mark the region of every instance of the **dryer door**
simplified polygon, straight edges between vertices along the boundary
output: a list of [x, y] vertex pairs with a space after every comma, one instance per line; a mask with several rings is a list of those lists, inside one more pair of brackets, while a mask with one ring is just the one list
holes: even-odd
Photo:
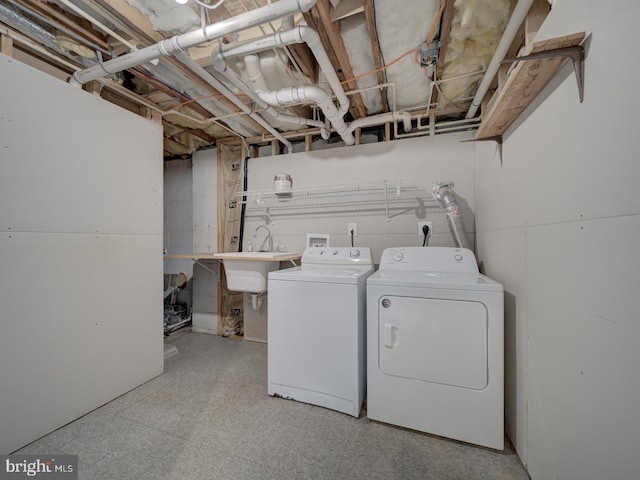
[[395, 376], [479, 390], [484, 389], [488, 382], [487, 334], [488, 322], [488, 314], [485, 305], [480, 302], [392, 296], [384, 296], [379, 299], [378, 307], [379, 331], [379, 367], [385, 374]]

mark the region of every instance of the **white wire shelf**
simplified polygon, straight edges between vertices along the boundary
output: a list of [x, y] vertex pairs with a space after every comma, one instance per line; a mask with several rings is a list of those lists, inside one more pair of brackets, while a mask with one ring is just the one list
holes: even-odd
[[374, 180], [302, 187], [292, 187], [290, 196], [284, 196], [281, 191], [270, 189], [251, 191], [236, 192], [235, 197], [242, 197], [241, 203], [247, 203], [247, 209], [260, 208], [269, 216], [293, 214], [302, 210], [320, 209], [334, 212], [348, 207], [350, 211], [376, 211], [384, 210], [388, 221], [392, 216], [390, 211], [394, 208], [411, 208], [418, 202], [432, 202], [431, 193], [424, 188], [418, 187], [416, 178], [397, 178], [393, 179]]

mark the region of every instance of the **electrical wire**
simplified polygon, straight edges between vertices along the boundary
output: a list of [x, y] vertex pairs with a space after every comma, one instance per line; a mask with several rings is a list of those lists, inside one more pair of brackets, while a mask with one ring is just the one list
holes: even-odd
[[[387, 64], [380, 67], [345, 80], [341, 82], [342, 85], [385, 70], [397, 63], [405, 57], [412, 54], [415, 54], [414, 60], [420, 65], [419, 52], [419, 48], [414, 48], [402, 54]], [[446, 0], [445, 0], [436, 14], [432, 22], [426, 43], [428, 44], [432, 42], [435, 34], [436, 28], [440, 20], [446, 4]]]

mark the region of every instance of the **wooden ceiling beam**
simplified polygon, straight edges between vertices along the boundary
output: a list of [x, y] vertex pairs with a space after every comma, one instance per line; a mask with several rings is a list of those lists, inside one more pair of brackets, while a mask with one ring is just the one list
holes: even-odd
[[[308, 12], [304, 13], [304, 17], [310, 27], [317, 31], [324, 47], [338, 75], [339, 79], [343, 82], [353, 78], [353, 73], [347, 53], [341, 36], [339, 30], [339, 24], [332, 22], [330, 18], [331, 6], [328, 0], [318, 0], [314, 7]], [[350, 96], [350, 101], [351, 105], [350, 112], [354, 119], [366, 117], [367, 113], [361, 95], [358, 93]], [[357, 85], [355, 81], [351, 80], [346, 82], [348, 90], [353, 90], [357, 89]]]
[[[151, 43], [155, 43], [164, 40], [164, 36], [159, 32], [155, 30], [148, 17], [135, 8], [131, 6], [124, 0], [95, 0], [111, 9], [126, 22], [131, 22], [131, 29], [140, 36], [145, 38]], [[237, 106], [197, 75], [190, 69], [173, 57], [169, 57], [164, 60], [191, 81], [212, 94], [221, 103], [231, 111], [236, 113], [240, 111]], [[263, 127], [251, 118], [249, 117], [243, 119], [253, 128], [261, 132], [268, 133]], [[212, 114], [193, 101], [190, 105], [198, 105], [193, 109], [200, 109], [206, 113], [200, 113], [207, 118], [212, 117]], [[187, 97], [181, 94], [177, 97], [184, 99], [181, 101], [188, 101]]]
[[90, 15], [97, 15], [102, 17], [114, 26], [113, 30], [118, 31], [124, 37], [129, 37], [132, 43], [139, 43], [140, 38], [124, 19], [117, 16], [114, 11], [104, 6], [100, 0], [78, 0], [78, 7], [85, 7], [82, 9]]
[[138, 68], [135, 68], [130, 71], [136, 76], [147, 83], [154, 88], [163, 92], [175, 99], [177, 99], [181, 102], [191, 102], [184, 106], [193, 111], [206, 118], [211, 117], [211, 113], [195, 102], [192, 103], [190, 98], [182, 93], [166, 85], [162, 82], [152, 77]]
[[[441, 78], [444, 68], [445, 60], [445, 56], [451, 37], [451, 31], [454, 13], [454, 0], [448, 0], [443, 11], [441, 21], [439, 38], [440, 40], [440, 49], [436, 68], [435, 79], [438, 80]], [[432, 103], [436, 103], [438, 99], [438, 92], [435, 88], [432, 97]]]
[[[386, 82], [386, 78], [384, 70], [382, 70], [383, 64], [380, 45], [378, 39], [375, 15], [374, 0], [364, 0], [364, 11], [369, 33], [374, 63], [377, 73], [378, 84], [383, 84]], [[385, 113], [389, 111], [388, 99], [385, 87], [380, 90], [382, 108]]]

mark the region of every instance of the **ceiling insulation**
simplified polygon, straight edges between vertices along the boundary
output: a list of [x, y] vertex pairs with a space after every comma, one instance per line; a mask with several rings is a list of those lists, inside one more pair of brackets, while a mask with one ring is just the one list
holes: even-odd
[[442, 76], [441, 90], [447, 98], [455, 102], [467, 98], [472, 98], [479, 83], [492, 58], [515, 4], [517, 0], [456, 0], [454, 4], [455, 9], [451, 29], [451, 35]]
[[[204, 10], [192, 0], [183, 6], [171, 0], [0, 0], [0, 35], [10, 35], [16, 49], [38, 58], [34, 65], [44, 61], [69, 74], [129, 53], [133, 41], [140, 51], [165, 38], [199, 31], [211, 24], [223, 25], [225, 20], [262, 8], [270, 22], [214, 41], [207, 41], [185, 52], [133, 67], [109, 77], [122, 85], [108, 90], [87, 84], [85, 88], [131, 110], [137, 101], [141, 114], [153, 110], [163, 117], [166, 157], [183, 156], [221, 140], [265, 145], [275, 137], [282, 142], [308, 132], [317, 139], [323, 124], [334, 129], [328, 142], [352, 139], [349, 124], [372, 128], [391, 122], [391, 116], [377, 117], [388, 111], [413, 113], [413, 124], [422, 128], [405, 134], [418, 135], [430, 134], [424, 127], [425, 117], [433, 122], [464, 121], [466, 109], [494, 53], [517, 0], [388, 0], [317, 0], [309, 12], [299, 12], [284, 18], [273, 18], [269, 14], [275, 7], [273, 0], [225, 0], [214, 10]], [[211, 53], [219, 50], [220, 41], [234, 45], [306, 24], [316, 30], [329, 63], [324, 66], [348, 94], [348, 113], [339, 106], [335, 82], [330, 93], [339, 116], [327, 118], [313, 101], [319, 94], [308, 95], [306, 88], [316, 88], [319, 61], [305, 42], [259, 51], [259, 67], [274, 98], [290, 98], [281, 105], [275, 104], [277, 116], [269, 115], [254, 95], [253, 100], [212, 67]], [[427, 69], [421, 64], [420, 47], [430, 40], [443, 43], [432, 58], [439, 63]], [[227, 63], [251, 89], [243, 58], [232, 58]], [[460, 128], [477, 128], [477, 118], [465, 125]], [[284, 113], [302, 121], [281, 121]], [[288, 0], [280, 0], [280, 5], [302, 4]], [[314, 126], [304, 126], [312, 118]], [[546, 0], [535, 0], [548, 7]]]

